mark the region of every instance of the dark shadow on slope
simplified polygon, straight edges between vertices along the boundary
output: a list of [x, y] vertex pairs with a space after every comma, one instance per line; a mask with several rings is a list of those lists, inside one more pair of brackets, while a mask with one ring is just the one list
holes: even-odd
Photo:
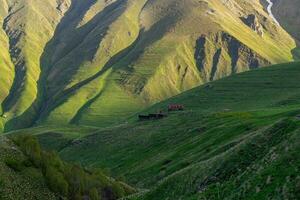
[[300, 46], [298, 45], [297, 47], [292, 50], [293, 58], [295, 61], [300, 61]]
[[[40, 120], [43, 120], [49, 113], [53, 109], [58, 106], [62, 104], [70, 97], [79, 89], [102, 75], [109, 69], [113, 67], [114, 71], [119, 68], [124, 68], [128, 71], [133, 70], [128, 68], [128, 65], [138, 59], [140, 55], [144, 52], [145, 48], [150, 45], [162, 38], [165, 33], [174, 25], [178, 18], [174, 17], [170, 20], [167, 16], [158, 23], [154, 25], [147, 31], [141, 30], [138, 37], [135, 42], [125, 49], [121, 51], [110, 59], [105, 65], [98, 73], [91, 77], [85, 80], [62, 92], [60, 94], [52, 104], [47, 104], [50, 105], [42, 114]], [[77, 123], [84, 110], [88, 108], [87, 104], [91, 104], [97, 100], [101, 95], [97, 95], [89, 100], [86, 104], [81, 107], [75, 116], [71, 121], [74, 123]], [[165, 21], [168, 20], [168, 23]]]
[[[46, 47], [43, 55], [41, 60], [44, 68], [48, 64], [52, 65], [56, 62], [62, 58], [83, 41], [84, 35], [89, 32], [89, 30], [85, 31], [80, 31], [83, 30], [77, 27], [84, 17], [87, 12], [96, 2], [96, 0], [86, 0], [85, 2], [76, 0], [72, 0], [72, 3], [69, 9], [64, 16], [58, 25], [52, 38], [48, 43]], [[57, 49], [62, 42], [66, 42], [66, 45], [61, 47], [62, 48]], [[58, 58], [53, 60], [54, 53], [55, 55], [58, 50]], [[45, 62], [47, 58], [52, 60], [47, 62]], [[72, 39], [76, 37], [76, 40]]]
[[[255, 69], [261, 66], [265, 66], [271, 63], [261, 56], [256, 52], [231, 35], [225, 32], [221, 31], [214, 34], [207, 35], [209, 36], [203, 35], [198, 38], [195, 43], [195, 48], [194, 59], [195, 57], [197, 67], [200, 72], [205, 72], [200, 74], [204, 80], [209, 81], [215, 80], [216, 76], [218, 73], [218, 68], [221, 67], [217, 64], [220, 62], [220, 50], [219, 46], [221, 45], [222, 48], [225, 49], [229, 56], [231, 63], [226, 67], [231, 67], [230, 71], [233, 74], [237, 73], [238, 69], [241, 67], [247, 67], [250, 69]], [[211, 48], [205, 44], [210, 40], [214, 41], [215, 48], [219, 48], [215, 50], [209, 49]], [[212, 69], [210, 74], [206, 74], [204, 69], [206, 65], [211, 65]], [[242, 62], [244, 57], [246, 62], [245, 66], [241, 66], [240, 60]], [[210, 52], [213, 56], [212, 61], [209, 55], [206, 55], [206, 51]]]
[[[78, 83], [66, 90], [63, 90], [67, 85], [72, 78], [76, 73], [80, 67], [83, 62], [93, 60], [98, 50], [102, 40], [106, 34], [110, 24], [114, 22], [125, 11], [126, 7], [121, 5], [125, 5], [127, 1], [120, 0], [115, 2], [108, 6], [85, 25], [79, 28], [73, 27], [75, 28], [72, 32], [82, 32], [84, 33], [81, 38], [81, 41], [76, 45], [72, 45], [72, 48], [65, 54], [63, 58], [59, 59], [56, 63], [49, 64], [49, 59], [47, 63], [47, 58], [51, 57], [48, 52], [53, 53], [58, 41], [53, 40], [46, 49], [45, 55], [43, 60], [44, 66], [48, 66], [51, 68], [46, 70], [45, 74], [49, 75], [50, 70], [57, 70], [52, 66], [57, 66], [61, 65], [67, 67], [60, 70], [58, 74], [64, 74], [64, 76], [55, 77], [55, 83], [51, 83], [51, 88], [49, 87], [50, 83], [45, 80], [47, 78], [44, 78], [45, 84], [47, 85], [45, 97], [47, 98], [45, 104], [41, 110], [40, 115], [43, 115], [59, 104], [58, 101], [62, 98], [64, 99], [68, 97], [68, 92], [73, 91], [82, 86], [92, 78], [89, 78]], [[97, 34], [89, 41], [84, 43], [84, 41], [88, 35], [90, 33], [96, 30], [97, 28]], [[97, 74], [102, 73], [106, 69], [105, 65]], [[58, 34], [62, 31], [58, 28]], [[66, 59], [72, 62], [65, 62]], [[59, 36], [55, 37], [59, 41]], [[92, 77], [97, 76], [93, 75]]]
[[[70, 27], [66, 27], [66, 31], [62, 31], [60, 25], [58, 28], [57, 34], [55, 34], [52, 41], [50, 41], [46, 48], [41, 61], [43, 66], [46, 66], [47, 74], [52, 76], [48, 82], [47, 95], [52, 97], [67, 86], [74, 75], [75, 75], [83, 62], [88, 61], [92, 61], [97, 51], [102, 40], [105, 36], [110, 24], [114, 22], [125, 10], [125, 6], [121, 6], [127, 1], [118, 0], [105, 8], [86, 24], [78, 28], [79, 20]], [[62, 24], [69, 22], [69, 18], [67, 14], [66, 19], [62, 21]], [[94, 34], [92, 39], [88, 38], [90, 34]], [[60, 41], [62, 37], [65, 41]], [[84, 15], [88, 9], [82, 14]], [[73, 13], [71, 13], [71, 18], [72, 18]], [[78, 11], [76, 8], [74, 12]], [[57, 51], [56, 49], [63, 49]], [[55, 60], [48, 60], [53, 59]]]
[[101, 96], [102, 92], [103, 91], [99, 92], [96, 96], [85, 103], [77, 112], [74, 118], [73, 116], [73, 119], [71, 119], [70, 123], [73, 124], [79, 125], [79, 122], [85, 110], [89, 108], [100, 96]]
[[[145, 48], [163, 37], [163, 36], [175, 23], [178, 18], [173, 16], [171, 17], [166, 16], [159, 22], [151, 27], [151, 29], [147, 31], [141, 30], [139, 35], [144, 37], [139, 37], [133, 44], [116, 55], [112, 57], [98, 73], [87, 79], [78, 83], [72, 87], [66, 90], [59, 93], [52, 99], [48, 98], [48, 88], [45, 87], [46, 82], [46, 75], [48, 75], [50, 68], [51, 70], [52, 65], [49, 59], [54, 48], [53, 44], [55, 43], [54, 40], [57, 36], [54, 36], [45, 49], [45, 52], [41, 60], [43, 68], [42, 74], [41, 78], [39, 82], [39, 93], [40, 97], [37, 100], [32, 107], [36, 107], [37, 104], [39, 108], [38, 114], [33, 121], [33, 125], [42, 121], [47, 117], [51, 110], [58, 106], [62, 104], [70, 97], [79, 89], [83, 86], [89, 83], [105, 73], [109, 69], [116, 63], [117, 63], [122, 59], [121, 65], [116, 67], [128, 67], [128, 64], [138, 59], [140, 54], [144, 51]], [[83, 105], [79, 111], [74, 118], [76, 122], [78, 118], [77, 115], [80, 115], [81, 111], [85, 109], [87, 105]], [[102, 12], [93, 18], [86, 26], [91, 23], [108, 10]], [[95, 101], [99, 95], [96, 95], [95, 97], [88, 101], [88, 103]], [[62, 28], [58, 28], [57, 34], [60, 34]], [[121, 0], [115, 3], [125, 2]], [[61, 78], [66, 79], [66, 76]], [[98, 42], [92, 42], [95, 44]], [[101, 42], [99, 40], [98, 44]], [[83, 61], [77, 63], [79, 64]]]
[[[204, 69], [205, 71], [205, 65], [209, 56], [206, 51], [207, 40], [206, 35], [202, 35], [196, 40], [195, 45], [194, 60], [195, 58], [197, 68], [199, 72], [203, 72]], [[212, 78], [208, 77], [205, 73], [200, 73], [201, 78], [206, 81], [208, 81]]]
[[[131, 74], [134, 73], [134, 69], [129, 67], [130, 63], [134, 63], [135, 61], [139, 59], [140, 55], [145, 51], [145, 48], [149, 46], [163, 37], [165, 33], [169, 31], [172, 26], [174, 25], [178, 18], [174, 17], [170, 22], [170, 18], [166, 17], [159, 22], [155, 24], [147, 31], [142, 28], [140, 32], [138, 37], [134, 43], [114, 56], [105, 66], [101, 71], [94, 76], [86, 80], [82, 84], [70, 91], [72, 93], [84, 85], [99, 77], [112, 67], [115, 70], [122, 69]], [[86, 104], [82, 106], [71, 121], [71, 123], [74, 123], [78, 124], [82, 115], [86, 109], [100, 97], [103, 91], [99, 91], [101, 92], [86, 103]], [[124, 85], [120, 76], [119, 84]], [[140, 78], [146, 79], [146, 77], [142, 77]], [[135, 93], [134, 91], [130, 91], [131, 93]], [[168, 23], [166, 21], [164, 20], [168, 20]], [[165, 24], [169, 24], [167, 26]]]
[[[111, 58], [98, 73], [76, 84], [72, 87], [63, 91], [59, 94], [56, 97], [56, 98], [51, 101], [48, 101], [46, 107], [44, 107], [40, 114], [40, 118], [38, 122], [44, 120], [51, 111], [53, 109], [58, 106], [62, 104], [69, 98], [79, 89], [94, 80], [102, 75], [121, 59], [129, 52], [134, 48], [138, 40], [139, 42], [139, 36], [138, 39], [130, 46], [120, 52]], [[100, 95], [98, 94], [93, 98], [89, 100], [86, 104], [81, 107], [76, 115], [71, 121], [74, 123], [76, 122], [78, 118], [77, 115], [80, 115], [81, 112], [86, 109], [88, 104], [91, 105]]]
[[[32, 126], [39, 117], [40, 114], [45, 108], [50, 99], [47, 99], [48, 91], [47, 82], [46, 80], [52, 67], [56, 63], [52, 63], [51, 59], [55, 52], [56, 48], [59, 48], [60, 38], [62, 36], [64, 28], [71, 23], [73, 24], [68, 27], [67, 33], [72, 33], [81, 35], [81, 39], [77, 38], [75, 42], [71, 41], [71, 45], [67, 47], [66, 55], [72, 53], [73, 50], [80, 45], [88, 34], [101, 25], [105, 25], [104, 22], [110, 24], [106, 21], [101, 21], [99, 20], [103, 18], [108, 19], [108, 21], [113, 21], [117, 19], [122, 13], [125, 9], [121, 6], [122, 10], [117, 10], [118, 14], [112, 17], [111, 13], [117, 9], [119, 5], [125, 2], [121, 0], [115, 2], [105, 8], [92, 19], [87, 23], [79, 28], [77, 27], [80, 22], [86, 13], [90, 8], [97, 0], [89, 0], [85, 2], [84, 7], [81, 3], [82, 1], [73, 0], [72, 4], [70, 8], [66, 13], [57, 28], [52, 39], [48, 43], [45, 48], [44, 52], [40, 59], [41, 65], [41, 73], [40, 78], [38, 82], [38, 91], [36, 100], [32, 103], [31, 107], [26, 110], [22, 115], [7, 122], [6, 124], [5, 131]], [[67, 85], [68, 81], [77, 70], [82, 62], [89, 60], [92, 60], [98, 48], [101, 41], [107, 30], [107, 26], [101, 29], [102, 34], [98, 34], [97, 37], [94, 37], [92, 43], [88, 43], [94, 46], [93, 51], [88, 52], [88, 56], [85, 57], [80, 55], [75, 56], [75, 58], [79, 59], [76, 65], [72, 66], [73, 73], [68, 73], [61, 77], [60, 78], [64, 80]]]
[[17, 102], [20, 99], [22, 90], [24, 89], [24, 84], [26, 77], [27, 71], [27, 67], [23, 67], [27, 64], [25, 63], [24, 59], [19, 59], [22, 58], [22, 54], [21, 49], [17, 46], [20, 41], [24, 35], [25, 33], [21, 31], [11, 30], [10, 29], [9, 25], [10, 21], [15, 14], [24, 9], [24, 6], [20, 8], [13, 12], [9, 13], [9, 15], [4, 19], [2, 28], [5, 33], [6, 33], [7, 37], [9, 40], [9, 47], [10, 59], [12, 60], [15, 67], [15, 75], [11, 89], [8, 96], [4, 99], [3, 104], [3, 112], [8, 112]]
[[231, 72], [232, 73], [236, 73], [237, 69], [237, 66], [240, 55], [240, 50], [242, 47], [243, 46], [242, 43], [235, 38], [230, 35], [226, 33], [222, 33], [222, 41], [228, 43], [228, 52], [230, 56], [232, 65]]
[[205, 47], [206, 43], [206, 37], [207, 36], [203, 35], [201, 37], [196, 40], [196, 45], [195, 50], [194, 57], [196, 61], [196, 65], [198, 66], [200, 72], [201, 71], [204, 69], [204, 61], [206, 57]]
[[[152, 45], [156, 42], [160, 40], [168, 33], [172, 31], [172, 28], [175, 28], [175, 25], [181, 16], [180, 13], [176, 15], [166, 15], [153, 25], [151, 26], [149, 30], [142, 30], [140, 34], [141, 36], [135, 47], [117, 64], [117, 68], [119, 68], [118, 73], [120, 74], [119, 85], [125, 90], [134, 95], [139, 95], [143, 91], [144, 87], [147, 83], [149, 78], [152, 76], [152, 72], [148, 73], [141, 74], [136, 72], [138, 69], [135, 64], [145, 53], [146, 49]], [[152, 59], [151, 63], [152, 61], [157, 63], [147, 66], [149, 71], [151, 70], [154, 72], [157, 67], [158, 67], [161, 60], [161, 55], [154, 50], [154, 52], [151, 52], [146, 59]], [[162, 49], [166, 47], [161, 46]]]
[[217, 70], [220, 58], [222, 51], [222, 50], [220, 47], [215, 54], [213, 58], [213, 63], [210, 79], [210, 81], [213, 81], [215, 77]]
[[26, 77], [27, 70], [24, 66], [26, 65], [24, 61], [15, 64], [15, 75], [12, 86], [10, 90], [9, 95], [4, 99], [3, 104], [3, 111], [4, 113], [9, 111], [17, 102], [20, 99], [22, 92], [23, 91]]

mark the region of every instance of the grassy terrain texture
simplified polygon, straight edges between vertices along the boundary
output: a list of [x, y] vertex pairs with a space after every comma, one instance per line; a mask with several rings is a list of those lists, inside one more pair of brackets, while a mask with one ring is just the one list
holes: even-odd
[[101, 129], [68, 127], [62, 128], [45, 126], [11, 132], [10, 134], [32, 134], [37, 135], [43, 147], [47, 149], [56, 149], [63, 159], [79, 163], [84, 166], [105, 168], [110, 169], [113, 175], [123, 177], [130, 183], [145, 190], [128, 198], [132, 199], [299, 199], [299, 178], [300, 158], [298, 153], [300, 145], [299, 123], [300, 88], [298, 81], [300, 74], [300, 63], [288, 63], [251, 71], [235, 75], [203, 85], [160, 103], [142, 112], [145, 114], [167, 109], [167, 105], [174, 103], [184, 104], [185, 111], [171, 112], [164, 119], [151, 121], [139, 121], [136, 115], [126, 120], [128, 122], [119, 125]]
[[118, 199], [136, 192], [136, 190], [122, 182], [107, 176], [99, 169], [89, 169], [62, 161], [55, 151], [42, 151], [36, 138], [30, 135], [19, 135], [12, 138], [12, 141], [5, 137], [1, 137], [1, 155], [0, 168], [1, 176], [0, 198], [5, 200], [10, 199], [25, 199], [37, 199], [80, 199], [87, 198], [93, 200], [105, 199], [110, 200]]
[[47, 0], [36, 2], [32, 0], [0, 0], [0, 71], [0, 131], [8, 131], [35, 125], [66, 125], [73, 124], [104, 127], [116, 124], [148, 106], [210, 81], [216, 80], [229, 75], [276, 63], [288, 62], [294, 59], [292, 52], [297, 52], [295, 40], [281, 27], [276, 25], [258, 0], [251, 1], [237, 0], [226, 1], [172, 0], [88, 0], [84, 1], [74, 0]]

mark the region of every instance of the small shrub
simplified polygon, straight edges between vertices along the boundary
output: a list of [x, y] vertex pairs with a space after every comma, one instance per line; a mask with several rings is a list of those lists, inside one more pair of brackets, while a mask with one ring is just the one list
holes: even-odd
[[51, 167], [47, 167], [45, 171], [46, 171], [45, 176], [48, 184], [51, 190], [64, 196], [68, 196], [68, 187], [69, 187], [67, 182], [64, 178], [63, 175], [54, 168], [50, 166]]
[[29, 158], [36, 167], [39, 167], [41, 162], [41, 149], [37, 139], [35, 137], [28, 135], [24, 135], [20, 136], [13, 138], [14, 141]]
[[123, 182], [119, 182], [120, 186], [122, 186], [123, 190], [125, 191], [125, 195], [132, 194], [136, 192], [136, 189], [128, 185]]
[[91, 190], [90, 188], [89, 194], [89, 198], [92, 200], [100, 200], [101, 199], [97, 189], [96, 188], [92, 188]]
[[64, 166], [63, 162], [60, 158], [56, 152], [52, 151], [50, 152], [42, 152], [41, 158], [41, 162], [42, 168], [47, 168], [45, 167], [51, 166], [55, 168], [61, 172], [65, 171], [64, 170]]
[[81, 195], [81, 194], [78, 193], [73, 196], [71, 196], [71, 199], [76, 200], [82, 200], [83, 199]]
[[4, 182], [0, 177], [0, 188], [3, 187], [4, 183]]
[[75, 194], [79, 193], [81, 194], [86, 190], [85, 177], [84, 171], [78, 166], [74, 165], [75, 166], [72, 166], [66, 170], [65, 175], [68, 182], [70, 186], [70, 194], [71, 196], [75, 196]]
[[9, 159], [8, 158], [5, 162], [7, 166], [15, 171], [20, 172], [23, 170], [24, 170], [25, 167], [23, 162], [19, 160], [12, 158]]
[[119, 198], [125, 196], [125, 192], [124, 189], [121, 184], [118, 183], [120, 182], [113, 182], [111, 188], [112, 186], [112, 191], [115, 197]]
[[25, 155], [27, 155], [29, 159], [25, 162], [21, 162], [16, 160], [8, 160], [7, 165], [16, 170], [22, 170], [24, 166], [28, 166], [34, 164], [34, 166], [42, 170], [44, 176], [49, 188], [54, 192], [70, 199], [77, 200], [75, 199], [81, 200], [86, 197], [88, 197], [92, 200], [100, 200], [102, 197], [106, 199], [117, 199], [125, 196], [126, 195], [134, 193], [134, 189], [121, 182], [115, 180], [108, 177], [103, 170], [98, 169], [94, 170], [83, 169], [81, 166], [69, 164], [61, 160], [61, 159], [57, 153], [53, 151], [50, 152], [42, 151], [37, 139], [35, 137], [28, 135], [23, 136], [18, 136], [12, 139], [18, 145]]

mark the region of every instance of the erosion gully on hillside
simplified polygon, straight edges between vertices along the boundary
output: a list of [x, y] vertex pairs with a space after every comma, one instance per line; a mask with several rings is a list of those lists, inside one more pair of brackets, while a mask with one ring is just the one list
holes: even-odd
[[300, 63], [295, 61], [300, 55], [297, 40], [300, 36], [298, 16], [300, 11], [299, 0], [97, 0], [0, 0], [0, 133], [4, 132], [0, 137], [0, 200], [68, 199], [73, 200], [195, 200], [278, 199], [293, 200], [300, 199], [300, 108]]
[[93, 0], [84, 1], [70, 0], [47, 0], [32, 4], [25, 0], [2, 0], [0, 18], [2, 24], [1, 37], [1, 58], [4, 62], [0, 66], [4, 76], [0, 78], [1, 90], [1, 118], [0, 127], [6, 131], [41, 124], [58, 124], [63, 125], [74, 124], [103, 127], [118, 123], [135, 113], [153, 104], [210, 81], [259, 67], [277, 63], [293, 61], [292, 49], [296, 49], [295, 40], [280, 26], [274, 26], [274, 19], [268, 13], [275, 5], [270, 4], [265, 10], [258, 0], [249, 2], [238, 0], [223, 1], [167, 0], [162, 1], [132, 0], [99, 1]]

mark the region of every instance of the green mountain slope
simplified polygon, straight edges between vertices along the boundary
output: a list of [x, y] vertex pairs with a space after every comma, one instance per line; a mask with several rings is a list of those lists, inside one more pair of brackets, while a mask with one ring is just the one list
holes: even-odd
[[259, 0], [251, 2], [240, 0], [221, 1], [175, 0], [160, 1], [156, 0], [89, 0], [85, 1], [73, 0], [48, 0], [40, 2], [20, 0], [1, 0], [0, 13], [1, 28], [0, 33], [0, 46], [4, 49], [1, 53], [1, 71], [0, 84], [1, 94], [0, 98], [1, 110], [0, 128], [6, 131], [38, 124], [78, 124], [104, 127], [118, 122], [156, 102], [160, 101], [207, 82], [232, 74], [275, 63], [293, 61], [292, 50], [296, 48], [295, 40], [280, 27], [276, 25], [268, 15]]
[[[1, 17], [1, 35], [3, 38], [1, 45], [8, 48], [4, 48], [4, 63], [1, 67], [10, 69], [5, 76], [4, 74], [0, 76], [8, 80], [1, 85], [1, 95], [2, 93], [2, 87], [4, 92], [8, 90], [10, 94], [4, 93], [2, 94], [6, 94], [1, 100], [2, 109], [4, 121], [8, 121], [16, 117], [25, 116], [11, 125], [16, 127], [21, 126], [24, 124], [32, 124], [36, 113], [39, 108], [33, 103], [39, 100], [43, 93], [38, 93], [40, 74], [42, 66], [40, 62], [41, 56], [47, 43], [51, 38], [56, 27], [63, 14], [56, 9], [56, 1], [42, 1], [37, 3], [33, 1], [11, 1], [1, 0], [1, 10], [2, 8]], [[5, 49], [10, 55], [5, 54]]]
[[71, 127], [38, 127], [31, 129], [17, 131], [9, 134], [25, 133], [37, 135], [45, 149], [56, 149], [64, 159], [80, 163], [86, 166], [97, 166], [111, 169], [113, 174], [124, 177], [131, 183], [140, 188], [149, 189], [129, 199], [264, 199], [268, 198], [291, 199], [299, 199], [299, 179], [299, 117], [300, 91], [298, 80], [300, 73], [300, 63], [289, 63], [238, 74], [196, 88], [158, 104], [142, 113], [151, 113], [160, 110], [165, 110], [170, 103], [179, 103], [185, 105], [185, 110], [181, 112], [170, 112], [165, 119], [150, 121], [138, 121], [136, 116], [127, 120], [127, 122], [113, 127], [98, 129]]

